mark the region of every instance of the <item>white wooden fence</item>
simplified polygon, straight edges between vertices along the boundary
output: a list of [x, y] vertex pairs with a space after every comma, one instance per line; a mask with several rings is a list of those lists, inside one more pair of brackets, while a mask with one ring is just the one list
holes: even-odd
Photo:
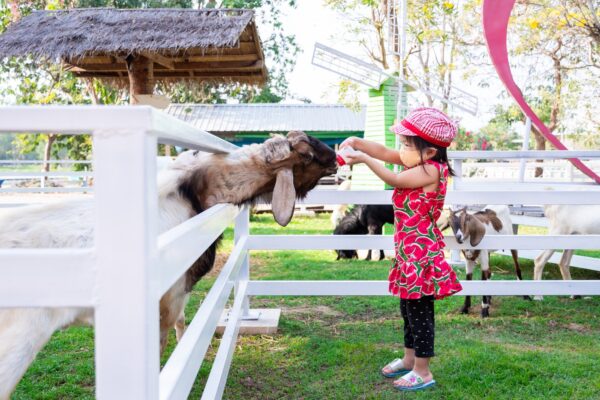
[[[209, 151], [231, 151], [234, 146], [162, 113], [145, 107], [16, 107], [0, 108], [0, 132], [32, 132], [89, 133], [93, 134], [96, 218], [94, 247], [90, 249], [0, 249], [0, 307], [93, 307], [95, 311], [96, 394], [99, 399], [182, 399], [187, 397], [204, 358], [219, 319], [232, 291], [235, 295], [231, 313], [203, 394], [202, 399], [219, 399], [223, 393], [235, 346], [241, 316], [248, 310], [249, 295], [387, 295], [387, 281], [259, 281], [250, 279], [249, 250], [283, 250], [332, 249], [344, 247], [392, 249], [392, 237], [378, 236], [289, 235], [249, 235], [248, 210], [224, 204], [216, 206], [159, 236], [156, 178], [156, 147], [157, 141]], [[235, 222], [235, 245], [225, 265], [163, 369], [159, 371], [159, 329], [158, 300], [169, 287], [231, 222]], [[515, 186], [512, 191], [473, 188], [448, 192], [447, 204], [600, 204], [600, 190], [586, 192], [558, 189], [546, 192], [536, 187]], [[583, 281], [486, 281], [463, 282], [463, 295], [515, 295], [520, 294], [557, 295], [600, 295], [600, 280]], [[484, 238], [478, 248], [549, 249], [554, 248], [600, 249], [600, 235], [590, 236], [497, 236]], [[389, 204], [391, 192], [369, 192], [344, 192], [344, 202], [360, 204]], [[310, 204], [340, 204], [339, 192], [331, 191], [313, 191], [305, 201]], [[600, 157], [600, 152], [545, 152], [543, 157]], [[466, 244], [459, 245], [453, 238], [445, 238], [449, 248], [467, 248]], [[506, 157], [540, 158], [531, 152], [524, 154], [510, 153]], [[478, 158], [504, 155], [481, 152], [467, 156]]]
[[[0, 188], [0, 193], [28, 193], [51, 192], [86, 192], [91, 189], [87, 186], [87, 181], [93, 174], [91, 170], [79, 171], [14, 171], [6, 170], [16, 166], [33, 165], [38, 165], [41, 167], [44, 162], [39, 160], [0, 160], [0, 167], [4, 167], [0, 172], [0, 181], [4, 181]], [[47, 187], [47, 181], [56, 179], [65, 180], [77, 180], [79, 184], [66, 187]], [[70, 160], [47, 160], [48, 164], [57, 166], [61, 165], [78, 164], [91, 164], [91, 161], [82, 160], [78, 161]], [[8, 188], [6, 182], [30, 182], [39, 180], [39, 187], [16, 187], [12, 185]]]

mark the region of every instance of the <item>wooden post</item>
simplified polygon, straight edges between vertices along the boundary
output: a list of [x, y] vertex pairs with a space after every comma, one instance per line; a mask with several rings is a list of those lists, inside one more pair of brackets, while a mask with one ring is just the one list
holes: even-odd
[[154, 86], [153, 67], [153, 62], [144, 56], [138, 55], [131, 55], [126, 58], [130, 88], [130, 104], [137, 104], [136, 95], [152, 95]]

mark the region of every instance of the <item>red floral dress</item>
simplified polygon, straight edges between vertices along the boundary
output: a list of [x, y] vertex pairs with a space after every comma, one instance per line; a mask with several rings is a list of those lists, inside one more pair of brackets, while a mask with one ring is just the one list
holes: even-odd
[[448, 169], [446, 165], [430, 160], [425, 162], [437, 167], [440, 173], [440, 182], [437, 189], [432, 192], [423, 192], [423, 188], [411, 189], [405, 189], [395, 188], [392, 198], [395, 217], [395, 229], [394, 240], [396, 253], [394, 262], [388, 277], [390, 293], [403, 299], [418, 299], [423, 296], [433, 295], [437, 300], [459, 292], [462, 288], [453, 269], [445, 260], [443, 250], [445, 246], [441, 232], [435, 223], [441, 214], [447, 189]]

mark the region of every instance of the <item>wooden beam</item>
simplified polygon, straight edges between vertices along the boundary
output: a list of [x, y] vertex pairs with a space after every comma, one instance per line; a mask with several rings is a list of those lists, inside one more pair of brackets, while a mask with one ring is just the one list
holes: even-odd
[[[220, 71], [235, 70], [239, 69], [244, 70], [248, 69], [253, 70], [263, 68], [264, 64], [263, 60], [256, 60], [253, 62], [234, 62], [222, 63], [214, 62], [210, 63], [190, 62], [173, 63], [173, 68], [166, 68], [161, 64], [155, 66], [154, 71], [162, 71], [166, 70], [175, 71], [186, 71], [190, 70], [205, 71]], [[65, 68], [73, 73], [90, 72], [115, 72], [119, 71], [123, 72], [127, 72], [127, 66], [124, 64], [90, 64], [86, 65], [70, 65]]]
[[[203, 72], [199, 72], [191, 70], [187, 71], [173, 71], [164, 69], [159, 71], [154, 70], [153, 76], [154, 80], [183, 78], [187, 77], [192, 78], [208, 78], [212, 79], [227, 78], [227, 80], [232, 80], [231, 78], [236, 77], [251, 78], [259, 80], [263, 80], [263, 77], [259, 70], [251, 71], [223, 71]], [[105, 71], [95, 72], [84, 71], [75, 73], [78, 77], [85, 78], [93, 78], [118, 79], [121, 73], [120, 71], [108, 72]]]
[[[199, 56], [193, 56], [187, 57], [188, 62], [225, 62], [248, 61], [255, 61], [259, 59], [259, 56], [256, 54], [242, 54], [238, 55], [221, 55]], [[179, 62], [184, 61], [181, 57], [176, 60]]]
[[251, 23], [251, 28], [253, 35], [254, 43], [256, 50], [257, 53], [262, 63], [262, 67], [263, 67], [261, 72], [264, 80], [266, 81], [267, 77], [267, 71], [265, 66], [264, 65], [264, 55], [262, 47], [258, 33], [257, 28], [254, 22]]
[[174, 62], [173, 60], [161, 55], [156, 53], [146, 52], [141, 52], [141, 54], [152, 61], [169, 69], [175, 69]]

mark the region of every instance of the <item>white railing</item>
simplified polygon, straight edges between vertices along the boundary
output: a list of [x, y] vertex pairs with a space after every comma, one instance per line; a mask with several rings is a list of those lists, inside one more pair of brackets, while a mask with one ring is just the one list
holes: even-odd
[[[159, 236], [156, 178], [157, 141], [209, 151], [231, 151], [234, 146], [162, 113], [144, 107], [13, 107], [0, 109], [0, 132], [52, 132], [93, 134], [96, 219], [94, 249], [0, 249], [0, 307], [53, 307], [64, 306], [93, 307], [95, 311], [96, 394], [99, 399], [182, 399], [188, 396], [211, 341], [220, 316], [233, 290], [235, 296], [232, 310], [203, 394], [203, 399], [219, 399], [223, 393], [236, 341], [241, 316], [248, 312], [249, 295], [387, 295], [387, 281], [250, 281], [249, 250], [300, 250], [346, 248], [350, 247], [392, 249], [393, 244], [390, 236], [272, 235], [249, 235], [249, 210], [226, 205], [216, 206]], [[159, 371], [159, 329], [158, 300], [168, 288], [232, 221], [235, 221], [235, 246], [225, 265], [163, 369]], [[448, 204], [600, 204], [600, 189], [590, 185], [585, 192], [557, 188], [543, 192], [540, 187], [516, 185], [510, 191], [493, 187], [450, 191], [447, 196]], [[462, 295], [506, 295], [527, 294], [550, 295], [600, 295], [600, 280], [582, 281], [465, 281]], [[600, 247], [600, 235], [576, 236], [531, 236], [487, 236], [477, 248], [551, 249], [558, 248], [595, 249]], [[344, 192], [344, 202], [356, 204], [390, 204], [390, 191]], [[306, 200], [307, 204], [340, 204], [340, 193], [333, 191], [312, 191]], [[542, 157], [600, 157], [600, 152], [547, 152]], [[511, 152], [500, 156], [512, 158], [540, 158], [541, 154]], [[450, 237], [445, 240], [450, 249], [467, 248]], [[468, 153], [465, 157], [486, 158], [499, 156], [489, 153]]]
[[[0, 307], [94, 307], [95, 333], [96, 392], [99, 399], [131, 399], [186, 398], [212, 338], [220, 315], [231, 292], [237, 287], [237, 304], [243, 303], [246, 284], [240, 277], [248, 276], [246, 237], [239, 239], [229, 260], [162, 372], [159, 368], [159, 299], [166, 290], [240, 213], [239, 208], [229, 205], [219, 205], [161, 235], [158, 231], [158, 212], [156, 178], [156, 154], [158, 141], [208, 151], [229, 152], [237, 147], [149, 107], [8, 107], [0, 108], [0, 132], [50, 132], [68, 134], [93, 134], [94, 196], [96, 215], [94, 247], [90, 249], [0, 249]], [[225, 333], [231, 337], [236, 328], [229, 327]], [[248, 226], [243, 219], [240, 226]]]
[[[82, 164], [91, 166], [91, 161], [83, 160], [49, 160], [45, 162], [38, 160], [0, 160], [0, 187], [0, 193], [32, 193], [55, 192], [87, 192], [91, 189], [87, 186], [87, 180], [94, 175], [90, 170], [80, 171], [73, 171], [69, 170], [61, 171], [56, 170], [52, 171], [29, 171], [17, 170], [11, 171], [15, 166], [32, 165], [41, 165], [45, 163], [58, 166], [63, 165]], [[66, 179], [70, 181], [75, 179], [79, 181], [77, 185], [70, 185], [65, 187], [47, 186], [49, 181], [59, 180], [63, 181]], [[7, 187], [6, 183], [25, 181], [31, 182], [36, 180], [39, 181], [39, 187], [17, 187], [13, 185]]]

